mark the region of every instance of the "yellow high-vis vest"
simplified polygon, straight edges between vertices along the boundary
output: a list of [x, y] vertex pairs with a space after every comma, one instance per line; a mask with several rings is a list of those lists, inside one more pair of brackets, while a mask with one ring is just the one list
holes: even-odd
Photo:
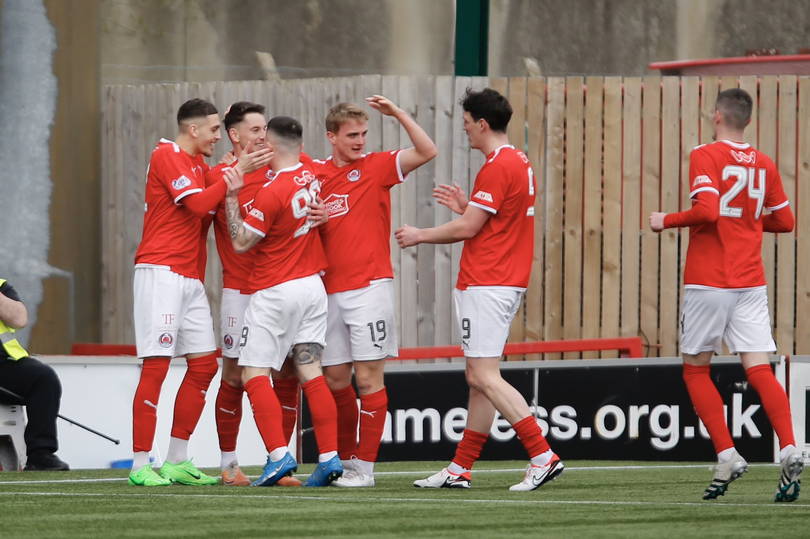
[[[27, 351], [23, 348], [14, 336], [15, 330], [6, 325], [1, 319], [0, 321], [0, 340], [7, 355], [14, 360], [18, 360], [29, 355]], [[7, 281], [4, 279], [0, 279], [0, 287]]]

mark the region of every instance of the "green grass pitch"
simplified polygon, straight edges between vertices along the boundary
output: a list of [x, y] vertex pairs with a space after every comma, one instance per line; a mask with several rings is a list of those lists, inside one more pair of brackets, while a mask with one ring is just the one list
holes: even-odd
[[[570, 461], [561, 478], [532, 492], [510, 492], [507, 487], [522, 480], [523, 462], [478, 462], [473, 473], [473, 486], [471, 490], [415, 489], [412, 482], [444, 467], [444, 462], [378, 463], [375, 487], [362, 489], [312, 488], [187, 487], [179, 485], [148, 489], [126, 485], [126, 470], [75, 471], [64, 473], [0, 473], [0, 535], [3, 539], [77, 537], [87, 538], [218, 537], [327, 537], [331, 538], [532, 537], [657, 537], [810, 537], [810, 497], [790, 504], [772, 503], [780, 470], [776, 465], [756, 464], [717, 501], [703, 502], [700, 496], [713, 477], [708, 464]], [[301, 465], [299, 478], [312, 471], [313, 465]], [[244, 470], [251, 477], [259, 476], [260, 468], [251, 467]]]

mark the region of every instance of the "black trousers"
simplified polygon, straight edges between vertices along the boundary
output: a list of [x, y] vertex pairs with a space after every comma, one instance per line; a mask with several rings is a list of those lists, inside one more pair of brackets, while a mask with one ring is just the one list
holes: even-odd
[[23, 398], [20, 402], [0, 391], [0, 402], [8, 404], [21, 404], [26, 405], [28, 420], [24, 434], [27, 455], [30, 455], [38, 451], [56, 452], [58, 448], [56, 420], [59, 411], [62, 388], [56, 372], [49, 366], [31, 357], [26, 357], [16, 361], [0, 357], [0, 387], [12, 392]]

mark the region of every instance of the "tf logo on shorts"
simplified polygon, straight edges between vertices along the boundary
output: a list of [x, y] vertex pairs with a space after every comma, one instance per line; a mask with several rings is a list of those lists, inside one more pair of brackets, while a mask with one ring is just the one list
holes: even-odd
[[173, 336], [169, 333], [162, 333], [159, 337], [158, 341], [161, 347], [166, 348], [170, 348], [173, 343]]
[[233, 336], [230, 334], [226, 334], [224, 337], [224, 343], [225, 347], [229, 350], [233, 348], [234, 342]]

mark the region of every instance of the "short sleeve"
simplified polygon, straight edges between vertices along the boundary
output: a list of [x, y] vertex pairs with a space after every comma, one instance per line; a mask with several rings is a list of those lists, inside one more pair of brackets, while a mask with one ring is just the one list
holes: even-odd
[[15, 301], [21, 302], [21, 299], [16, 291], [8, 282], [4, 282], [0, 287], [0, 292], [6, 297]]
[[496, 162], [491, 162], [484, 165], [476, 177], [475, 180], [469, 203], [492, 214], [497, 214], [506, 197], [507, 191], [506, 170]]
[[698, 194], [702, 192], [710, 192], [720, 196], [720, 180], [715, 162], [707, 152], [700, 149], [703, 147], [698, 147], [691, 152], [690, 157], [690, 198], [694, 198]]
[[245, 228], [265, 238], [281, 207], [280, 201], [273, 191], [265, 187], [258, 192], [251, 208], [244, 220]]
[[[157, 179], [162, 182], [169, 192], [176, 205], [181, 200], [188, 195], [203, 191], [203, 186], [199, 185], [192, 170], [188, 166], [180, 154], [175, 152], [171, 153], [167, 152], [154, 164], [158, 169], [154, 171]], [[204, 166], [203, 172], [209, 171]]]
[[400, 157], [402, 150], [395, 150], [384, 152], [378, 152], [370, 154], [366, 157], [367, 161], [364, 168], [366, 174], [373, 174], [382, 187], [389, 189], [407, 180], [408, 176], [402, 174], [400, 162]]

